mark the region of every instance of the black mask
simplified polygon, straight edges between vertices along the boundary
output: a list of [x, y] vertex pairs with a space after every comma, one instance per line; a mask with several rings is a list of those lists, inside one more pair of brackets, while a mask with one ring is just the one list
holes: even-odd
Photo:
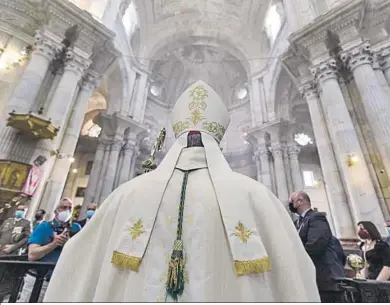
[[294, 207], [293, 202], [289, 202], [289, 209], [291, 212], [296, 214], [298, 212], [297, 208]]

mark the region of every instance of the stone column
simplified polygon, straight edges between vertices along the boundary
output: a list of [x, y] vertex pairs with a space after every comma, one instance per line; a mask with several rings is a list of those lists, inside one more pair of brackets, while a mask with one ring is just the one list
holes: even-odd
[[[60, 153], [66, 156], [73, 156], [78, 140], [84, 117], [84, 116], [89, 99], [93, 90], [97, 84], [97, 75], [91, 71], [84, 79], [73, 110], [60, 147]], [[64, 159], [57, 158], [50, 176], [47, 182], [47, 186], [43, 198], [48, 201], [40, 203], [46, 209], [47, 213], [52, 213], [59, 201], [63, 191], [66, 181], [66, 177], [65, 173], [68, 173], [71, 165], [69, 158], [62, 158]]]
[[339, 238], [351, 238], [355, 237], [356, 233], [355, 225], [352, 220], [350, 208], [336, 161], [328, 131], [322, 112], [320, 102], [317, 91], [316, 86], [313, 82], [309, 82], [300, 87], [300, 92], [306, 100], [308, 104], [310, 114], [318, 152], [321, 165], [328, 202], [335, 229], [336, 236]]
[[56, 53], [62, 45], [52, 38], [50, 34], [42, 31], [38, 31], [35, 37], [34, 50], [27, 66], [13, 93], [11, 98], [8, 103], [7, 112], [10, 112], [14, 110], [18, 113], [24, 113], [30, 111], [35, 102], [37, 95], [50, 64]]
[[272, 184], [270, 168], [269, 163], [270, 165], [270, 153], [267, 147], [264, 147], [259, 149], [259, 154], [261, 169], [261, 180], [264, 185], [272, 191]]
[[382, 87], [373, 68], [373, 56], [370, 44], [366, 42], [354, 49], [341, 54], [341, 58], [343, 61], [352, 72], [358, 89], [362, 98], [362, 102], [368, 122], [371, 127], [378, 149], [381, 154], [386, 171], [388, 176], [390, 176], [390, 109], [389, 96]]
[[252, 122], [252, 126], [257, 126], [262, 124], [263, 122], [262, 110], [261, 103], [259, 79], [257, 78], [253, 78], [251, 82], [251, 85], [249, 89], [250, 91], [250, 102], [251, 106]]
[[120, 185], [125, 182], [129, 181], [129, 175], [131, 167], [135, 149], [134, 145], [130, 144], [131, 143], [126, 143], [124, 150], [123, 161], [122, 165], [120, 169], [120, 176], [118, 185]]
[[[377, 225], [378, 229], [383, 228], [384, 219], [369, 172], [358, 138], [357, 134], [350, 116], [341, 90], [338, 81], [337, 66], [335, 60], [331, 59], [312, 68], [312, 73], [318, 81], [321, 89], [321, 98], [323, 109], [332, 142], [338, 162], [350, 201], [350, 205], [353, 217], [354, 223], [359, 221], [368, 219]], [[354, 166], [348, 166], [348, 159], [352, 154], [359, 160]]]
[[292, 146], [288, 147], [288, 153], [290, 164], [292, 177], [293, 185], [293, 191], [298, 191], [303, 190], [304, 187], [303, 182], [301, 170], [298, 155], [299, 157], [300, 148], [297, 144]]
[[289, 197], [286, 178], [285, 170], [284, 166], [283, 159], [284, 152], [282, 147], [278, 145], [273, 145], [270, 149], [274, 159], [275, 171], [276, 181], [277, 191], [277, 195], [278, 197], [287, 208], [287, 206]]
[[107, 198], [109, 194], [113, 191], [114, 187], [115, 174], [116, 174], [119, 156], [120, 151], [123, 144], [122, 142], [123, 138], [117, 135], [117, 136], [111, 146], [111, 151], [109, 156], [107, 169], [103, 180], [102, 191], [100, 195], [99, 202], [100, 205]]
[[55, 91], [54, 95], [48, 107], [47, 112], [47, 117], [51, 119], [52, 123], [57, 127], [64, 128], [64, 124], [67, 118], [68, 110], [69, 110], [73, 100], [73, 97], [77, 89], [77, 85], [83, 74], [85, 69], [90, 65], [90, 61], [86, 60], [81, 57], [74, 54], [74, 52], [69, 50], [67, 53], [67, 60], [64, 68], [64, 72]]
[[288, 147], [283, 147], [283, 160], [286, 178], [287, 184], [287, 189], [289, 194], [291, 194], [293, 192], [294, 186], [293, 187], [292, 169], [290, 166], [289, 158]]
[[136, 166], [137, 160], [141, 153], [140, 150], [139, 145], [136, 145], [130, 169], [129, 176], [129, 180], [133, 179], [135, 177], [136, 171]]
[[132, 99], [132, 103], [134, 103], [134, 107], [132, 107], [133, 112], [132, 115], [133, 119], [139, 122], [143, 120], [142, 114], [144, 106], [144, 103], [146, 103], [145, 96], [145, 92], [147, 84], [147, 74], [141, 74], [140, 77], [139, 81], [137, 83], [137, 90], [135, 98]]
[[381, 62], [381, 66], [383, 70], [383, 72], [388, 84], [390, 85], [390, 47], [387, 47], [379, 52], [378, 55], [379, 58]]
[[257, 181], [262, 182], [261, 164], [260, 157], [260, 153], [259, 151], [255, 151], [254, 154], [255, 161], [256, 165], [257, 175]]
[[110, 152], [110, 145], [106, 141], [99, 142], [95, 156], [93, 167], [89, 178], [86, 193], [83, 202], [83, 207], [90, 203], [94, 203], [98, 204], [100, 201], [100, 195], [102, 187], [103, 181], [107, 166], [109, 156]]
[[10, 112], [14, 111], [17, 113], [28, 113], [32, 108], [50, 64], [60, 46], [60, 44], [47, 33], [42, 31], [38, 31], [35, 37], [34, 50], [28, 64], [13, 92], [8, 104], [3, 109], [3, 119], [0, 119], [0, 158], [8, 158], [9, 156], [11, 147], [16, 140], [16, 131], [10, 127], [6, 127], [6, 118]]

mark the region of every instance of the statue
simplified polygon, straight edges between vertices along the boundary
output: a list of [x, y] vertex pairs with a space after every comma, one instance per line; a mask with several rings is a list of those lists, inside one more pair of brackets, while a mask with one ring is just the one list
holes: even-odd
[[157, 166], [155, 160], [155, 155], [157, 151], [161, 151], [162, 150], [166, 135], [166, 129], [162, 128], [159, 133], [149, 156], [146, 160], [142, 162], [142, 166], [144, 173], [150, 172], [151, 171], [157, 168]]
[[361, 270], [364, 269], [365, 264], [364, 259], [360, 256], [356, 254], [349, 254], [347, 257], [347, 263], [349, 267], [355, 271], [355, 275], [354, 279], [360, 279], [360, 280], [364, 279], [364, 276], [361, 274]]

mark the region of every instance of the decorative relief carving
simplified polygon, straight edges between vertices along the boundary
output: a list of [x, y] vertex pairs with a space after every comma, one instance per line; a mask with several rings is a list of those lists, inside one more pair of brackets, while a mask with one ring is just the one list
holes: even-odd
[[56, 53], [60, 52], [63, 46], [59, 43], [46, 35], [41, 31], [37, 31], [36, 35], [35, 36], [34, 49], [34, 53], [36, 53], [45, 57], [50, 61], [55, 57]]
[[65, 62], [65, 70], [72, 71], [81, 75], [85, 73], [83, 72], [88, 68], [91, 63], [91, 61], [75, 54], [73, 50], [68, 49], [66, 53]]
[[353, 72], [353, 70], [361, 65], [372, 64], [373, 62], [373, 55], [370, 44], [366, 42], [361, 45], [351, 50], [344, 52], [340, 54], [340, 58], [346, 67], [352, 70]]
[[330, 60], [323, 62], [318, 65], [311, 68], [310, 69], [311, 72], [314, 77], [319, 81], [324, 81], [328, 79], [334, 78], [338, 78], [339, 70], [335, 59], [330, 59]]
[[295, 158], [297, 159], [300, 152], [300, 147], [296, 145], [292, 146], [291, 146], [287, 148], [287, 152], [290, 159], [294, 159]]
[[302, 97], [306, 99], [306, 100], [310, 99], [314, 97], [318, 97], [318, 89], [316, 84], [314, 81], [310, 81], [310, 82], [304, 84], [299, 87], [299, 92], [301, 93]]
[[384, 70], [386, 70], [390, 68], [390, 47], [386, 47], [388, 48], [385, 48], [376, 53], [376, 59], [380, 67]]
[[270, 147], [269, 150], [272, 154], [273, 156], [278, 158], [282, 158], [284, 153], [283, 148], [279, 146], [275, 146], [277, 147]]
[[93, 71], [90, 70], [86, 72], [83, 78], [81, 83], [81, 87], [85, 90], [91, 91], [95, 89], [98, 85], [100, 80], [100, 75], [97, 73]]

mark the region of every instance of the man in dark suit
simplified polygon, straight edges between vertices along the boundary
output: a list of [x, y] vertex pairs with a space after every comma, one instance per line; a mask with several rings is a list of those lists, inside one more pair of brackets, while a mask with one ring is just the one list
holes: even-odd
[[343, 267], [341, 264], [336, 251], [332, 233], [328, 222], [324, 214], [315, 211], [311, 209], [311, 204], [310, 197], [304, 192], [296, 192], [291, 195], [289, 206], [291, 212], [300, 215], [295, 224], [303, 244], [308, 254], [311, 258], [316, 268], [317, 283], [322, 302], [340, 302], [342, 299], [342, 293], [338, 291], [333, 282], [332, 278], [345, 276]]
[[87, 217], [77, 222], [81, 227], [84, 227], [89, 220], [91, 219], [95, 212], [97, 208], [97, 205], [93, 203], [90, 203], [89, 205], [88, 203], [86, 215]]

